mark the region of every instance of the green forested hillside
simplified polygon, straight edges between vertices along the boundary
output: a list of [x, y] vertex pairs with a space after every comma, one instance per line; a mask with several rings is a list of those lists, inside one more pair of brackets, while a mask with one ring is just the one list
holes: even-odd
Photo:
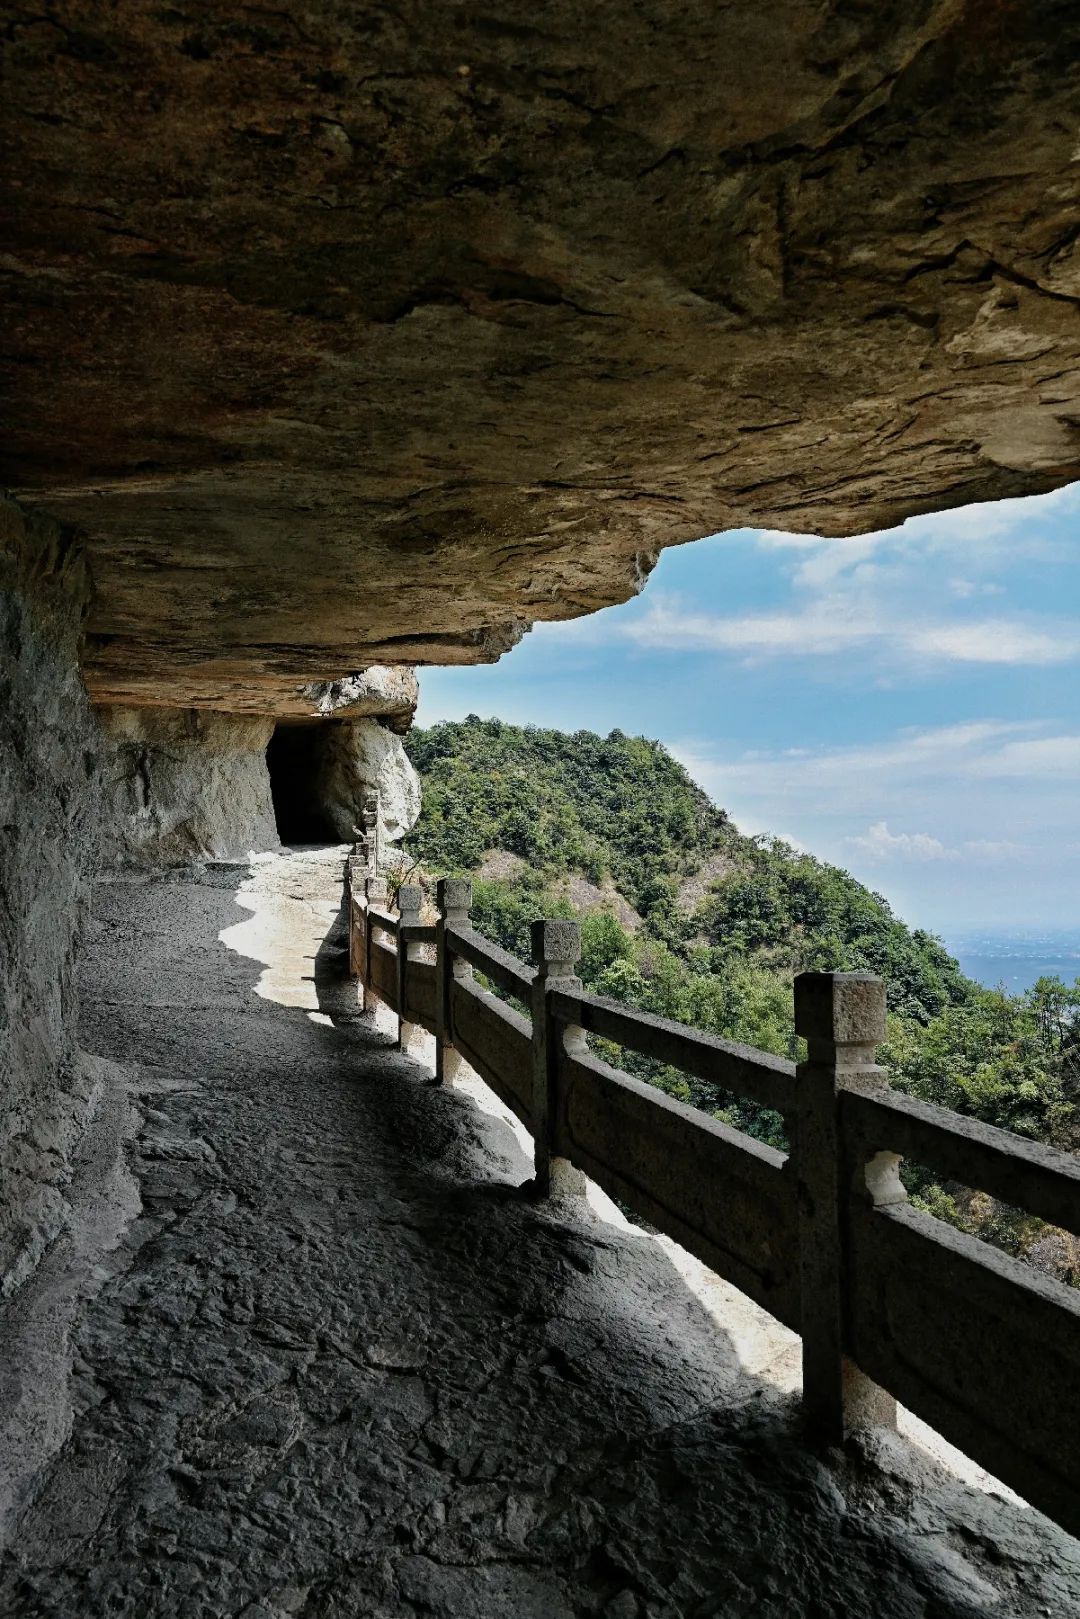
[[[774, 839], [744, 837], [660, 744], [621, 734], [567, 733], [472, 718], [410, 733], [406, 746], [423, 780], [423, 815], [406, 844], [407, 858], [428, 875], [473, 875], [474, 922], [488, 935], [527, 960], [529, 923], [541, 915], [579, 915], [583, 930], [582, 978], [593, 991], [783, 1055], [795, 1055], [791, 980], [807, 968], [873, 970], [887, 979], [890, 1020], [883, 1056], [895, 1084], [924, 1098], [1074, 1151], [1079, 1146], [1080, 988], [1048, 979], [1020, 998], [984, 989], [967, 979], [937, 939], [895, 918], [886, 900], [841, 870]], [[997, 1240], [1019, 1252], [1039, 1235], [1039, 1227], [910, 1171], [912, 1186], [934, 1210], [967, 1225], [993, 1223]], [[626, 1052], [619, 1061], [656, 1084], [764, 1138], [781, 1141], [781, 1121]]]
[[605, 739], [587, 731], [570, 734], [472, 718], [409, 733], [405, 745], [425, 784], [422, 819], [408, 841], [428, 863], [450, 862], [461, 872], [476, 868], [487, 850], [502, 847], [548, 873], [579, 869], [597, 880], [609, 872], [625, 895], [644, 909], [659, 879], [691, 868], [696, 861], [738, 838], [727, 819], [660, 745], [614, 732]]

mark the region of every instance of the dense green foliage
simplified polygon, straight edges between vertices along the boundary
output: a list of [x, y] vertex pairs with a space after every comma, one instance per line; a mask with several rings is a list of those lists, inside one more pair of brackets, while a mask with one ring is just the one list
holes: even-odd
[[498, 847], [523, 858], [538, 872], [582, 871], [596, 881], [609, 874], [629, 900], [647, 911], [659, 875], [674, 873], [722, 843], [730, 823], [660, 746], [614, 731], [606, 740], [588, 732], [569, 734], [470, 718], [460, 724], [447, 724], [409, 734], [406, 747], [424, 782], [424, 811], [407, 845], [430, 868], [465, 873], [477, 867], [485, 851]]
[[[474, 881], [474, 924], [521, 958], [529, 958], [529, 924], [539, 916], [580, 915], [583, 939], [582, 978], [588, 988], [623, 1002], [782, 1055], [796, 1056], [791, 987], [793, 974], [806, 969], [870, 970], [887, 980], [890, 1015], [884, 1058], [894, 1084], [922, 1098], [1067, 1149], [1080, 1149], [1080, 990], [1046, 978], [1022, 997], [984, 989], [965, 977], [939, 941], [895, 918], [886, 900], [840, 870], [777, 840], [743, 837], [660, 744], [622, 735], [568, 734], [474, 718], [411, 733], [406, 746], [424, 781], [424, 813], [407, 842], [408, 856], [430, 874], [476, 874], [489, 851], [505, 851], [526, 863], [514, 876]], [[783, 1145], [782, 1120], [630, 1052], [607, 1053], [623, 1067], [759, 1137]], [[1039, 1224], [941, 1187], [914, 1165], [905, 1176], [925, 1206], [1020, 1253], [1038, 1233]], [[567, 879], [579, 875], [604, 888], [585, 909], [570, 902]], [[603, 897], [616, 891], [638, 911], [640, 926], [623, 925]]]
[[894, 917], [887, 902], [841, 870], [775, 842], [766, 845], [745, 839], [739, 867], [732, 875], [715, 886], [696, 918], [710, 941], [801, 970], [868, 970], [882, 975], [888, 981], [890, 1009], [921, 1021], [965, 1000], [971, 986], [939, 942], [923, 931], [912, 931]]

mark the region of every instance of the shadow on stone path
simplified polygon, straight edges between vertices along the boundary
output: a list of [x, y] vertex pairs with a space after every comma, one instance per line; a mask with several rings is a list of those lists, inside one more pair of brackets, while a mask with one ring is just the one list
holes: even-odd
[[39, 1475], [2, 1565], [0, 1613], [17, 1616], [237, 1619], [556, 1619], [726, 1615], [948, 1619], [1073, 1612], [1080, 1592], [1080, 1548], [1044, 1522], [885, 1451], [820, 1461], [800, 1447], [791, 1403], [743, 1371], [729, 1339], [705, 1315], [655, 1242], [560, 1208], [538, 1208], [515, 1189], [529, 1171], [512, 1136], [463, 1097], [432, 1089], [426, 1073], [351, 1014], [332, 923], [291, 1006], [264, 997], [286, 971], [237, 953], [240, 884], [266, 893], [273, 927], [288, 929], [292, 907], [333, 919], [341, 853], [304, 851], [262, 861], [253, 874], [220, 866], [151, 881], [102, 883], [83, 969], [83, 1043], [130, 1084], [140, 1121], [127, 1153], [142, 1201], [72, 1334], [73, 1431]]

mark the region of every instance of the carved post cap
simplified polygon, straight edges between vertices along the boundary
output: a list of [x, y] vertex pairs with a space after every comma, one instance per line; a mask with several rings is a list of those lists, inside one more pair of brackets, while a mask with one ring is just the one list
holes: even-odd
[[809, 1041], [825, 1041], [839, 1046], [854, 1045], [876, 1045], [885, 1038], [886, 991], [884, 981], [875, 975], [859, 972], [806, 972], [797, 976], [794, 982], [795, 1032]]
[[436, 887], [436, 901], [440, 916], [457, 920], [466, 919], [472, 903], [472, 882], [467, 879], [444, 878], [438, 880]]
[[407, 883], [400, 886], [398, 892], [398, 908], [402, 919], [412, 918], [420, 913], [423, 901], [423, 890], [421, 885]]
[[580, 927], [577, 921], [566, 919], [535, 920], [531, 925], [531, 952], [534, 965], [550, 974], [553, 968], [565, 968], [567, 975], [571, 975], [581, 956], [581, 938]]
[[365, 891], [369, 903], [384, 904], [387, 898], [387, 881], [382, 878], [368, 878], [365, 883]]

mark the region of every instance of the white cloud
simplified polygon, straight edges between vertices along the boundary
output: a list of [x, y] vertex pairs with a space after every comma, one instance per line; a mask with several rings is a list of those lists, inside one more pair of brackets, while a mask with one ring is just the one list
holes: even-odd
[[833, 653], [868, 641], [872, 635], [865, 624], [846, 614], [809, 611], [801, 614], [779, 613], [722, 618], [685, 610], [677, 596], [656, 596], [643, 616], [623, 625], [622, 634], [644, 647], [673, 650], [702, 649], [738, 652], [749, 655], [788, 654], [792, 655]]
[[938, 839], [927, 833], [891, 833], [885, 819], [872, 824], [864, 834], [848, 837], [845, 841], [848, 846], [875, 861], [885, 861], [897, 859], [919, 863], [955, 858], [955, 851], [950, 850]]
[[707, 650], [739, 654], [749, 661], [771, 657], [820, 657], [860, 648], [872, 648], [922, 662], [1002, 665], [1062, 663], [1080, 657], [1080, 636], [1071, 628], [1039, 626], [1003, 618], [922, 623], [907, 610], [892, 619], [880, 604], [848, 593], [808, 600], [802, 611], [719, 617], [687, 608], [676, 595], [657, 595], [642, 615], [620, 626], [619, 634], [643, 647], [658, 650]]
[[950, 665], [1051, 666], [1080, 658], [1080, 630], [1042, 610], [981, 615], [980, 604], [1007, 593], [1000, 577], [1024, 562], [1073, 559], [1059, 528], [1063, 513], [1080, 509], [1080, 484], [1035, 499], [1002, 501], [911, 519], [900, 527], [853, 537], [828, 538], [761, 530], [750, 531], [751, 542], [761, 551], [779, 553], [782, 593], [774, 608], [748, 613], [711, 613], [671, 595], [649, 595], [645, 609], [617, 627], [616, 634], [652, 650], [702, 650], [734, 655], [747, 664], [766, 659], [827, 658], [855, 651], [906, 671]]
[[722, 761], [690, 742], [673, 750], [689, 771], [711, 787], [817, 797], [842, 794], [849, 805], [888, 798], [897, 783], [909, 786], [929, 781], [950, 780], [957, 782], [1023, 776], [1033, 781], [1080, 777], [1080, 735], [1035, 735], [1047, 728], [1047, 722], [981, 720], [901, 732], [891, 738], [848, 746], [746, 752]]
[[1030, 781], [1080, 780], [1080, 734], [1066, 734], [1013, 741], [995, 752], [969, 762], [967, 773], [974, 776], [1004, 778], [1020, 777]]
[[955, 845], [948, 845], [934, 835], [925, 832], [893, 834], [886, 820], [880, 820], [871, 825], [865, 833], [849, 836], [843, 840], [847, 848], [876, 864], [898, 861], [919, 864], [945, 860], [996, 864], [1024, 859], [1032, 852], [1029, 846], [1009, 840], [969, 839]]
[[912, 730], [854, 745], [723, 753], [698, 742], [674, 743], [672, 752], [745, 832], [769, 833], [778, 826], [793, 827], [798, 841], [824, 857], [912, 867], [948, 863], [950, 870], [989, 864], [1033, 868], [1041, 859], [1048, 868], [1072, 858], [1067, 846], [1075, 837], [1077, 787], [1080, 776], [1080, 735], [1053, 734], [1050, 723], [988, 720]]
[[948, 580], [948, 587], [950, 591], [957, 599], [966, 600], [981, 596], [995, 596], [1005, 594], [1005, 587], [996, 583], [975, 581], [965, 577], [958, 577]]
[[903, 639], [913, 653], [954, 662], [1043, 665], [1068, 661], [1079, 655], [1080, 643], [1075, 633], [1041, 630], [1015, 621], [993, 619], [972, 622], [966, 621], [914, 629]]
[[963, 848], [974, 859], [994, 863], [1013, 860], [1023, 860], [1035, 852], [1030, 845], [1007, 840], [997, 840], [977, 839], [966, 842]]

